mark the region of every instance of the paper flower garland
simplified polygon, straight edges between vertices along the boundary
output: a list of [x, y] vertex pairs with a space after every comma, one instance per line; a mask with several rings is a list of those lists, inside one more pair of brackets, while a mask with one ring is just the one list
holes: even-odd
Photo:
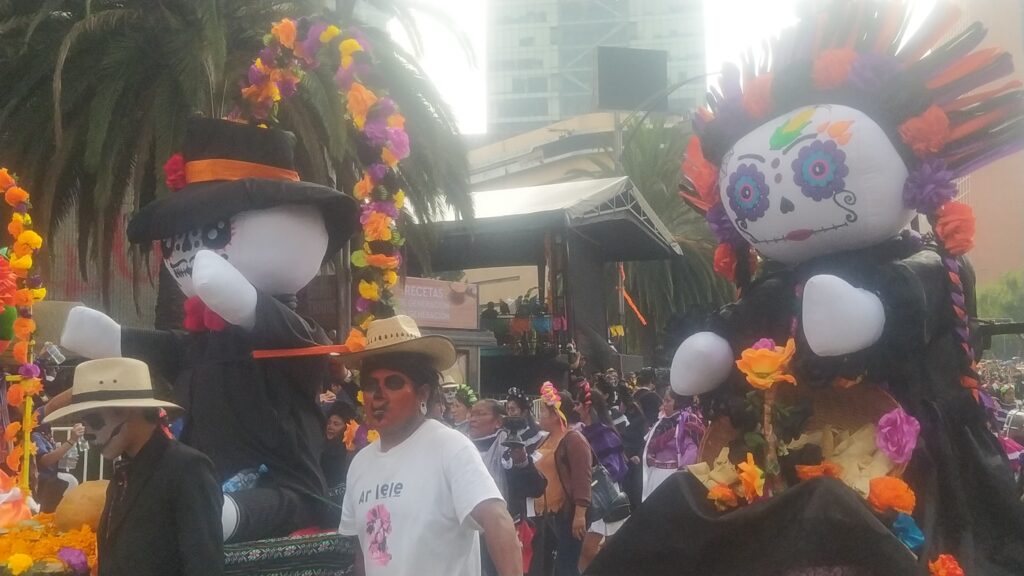
[[[31, 433], [37, 425], [33, 412], [33, 397], [42, 391], [40, 368], [33, 363], [32, 338], [36, 328], [31, 305], [45, 298], [46, 292], [41, 279], [35, 271], [33, 257], [42, 247], [42, 237], [33, 230], [33, 224], [29, 212], [31, 205], [29, 193], [19, 186], [16, 177], [5, 168], [0, 168], [0, 189], [6, 202], [14, 210], [7, 230], [15, 242], [0, 257], [0, 300], [4, 305], [3, 323], [0, 333], [10, 333], [14, 342], [12, 353], [15, 360], [20, 366], [18, 373], [6, 376], [8, 387], [6, 401], [8, 405], [20, 408], [23, 414], [20, 429], [13, 435], [21, 437], [13, 445], [6, 458], [6, 465], [19, 476], [19, 487], [25, 496], [30, 492], [29, 462], [36, 449], [31, 440]], [[10, 431], [6, 430], [5, 439]]]
[[356, 29], [343, 30], [328, 23], [305, 19], [297, 20], [285, 19], [275, 24], [264, 40], [265, 46], [249, 69], [248, 85], [242, 89], [244, 108], [237, 111], [233, 116], [263, 122], [275, 122], [279, 103], [295, 94], [306, 72], [324, 66], [330, 67], [340, 95], [344, 101], [347, 119], [358, 142], [361, 176], [351, 192], [362, 204], [360, 219], [363, 229], [364, 246], [351, 254], [352, 265], [357, 269], [358, 293], [354, 304], [357, 329], [352, 331], [345, 343], [353, 352], [365, 347], [364, 333], [372, 319], [394, 315], [393, 288], [397, 283], [404, 240], [398, 230], [397, 221], [405, 201], [405, 192], [401, 189], [398, 163], [410, 155], [410, 144], [403, 117], [396, 103], [382, 91], [367, 85], [367, 80], [373, 76], [374, 64], [367, 41]]

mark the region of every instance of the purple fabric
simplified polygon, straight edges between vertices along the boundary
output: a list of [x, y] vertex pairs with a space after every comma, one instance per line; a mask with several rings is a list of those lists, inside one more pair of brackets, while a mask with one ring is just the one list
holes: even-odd
[[718, 243], [726, 243], [734, 245], [743, 242], [743, 238], [730, 220], [723, 204], [720, 202], [710, 208], [706, 214], [706, 218], [709, 226]]
[[584, 426], [581, 431], [601, 463], [609, 473], [609, 477], [615, 482], [620, 483], [624, 480], [628, 472], [628, 468], [621, 439], [614, 429], [598, 421], [588, 426]]

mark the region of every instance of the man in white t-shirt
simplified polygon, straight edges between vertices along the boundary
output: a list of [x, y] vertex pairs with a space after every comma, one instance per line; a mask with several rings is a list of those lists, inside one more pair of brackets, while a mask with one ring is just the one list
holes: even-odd
[[412, 319], [401, 316], [370, 323], [367, 350], [345, 358], [350, 365], [361, 361], [360, 374], [367, 423], [380, 434], [380, 439], [358, 453], [349, 467], [339, 533], [359, 538], [356, 573], [371, 576], [479, 576], [481, 572], [480, 547], [481, 534], [500, 576], [522, 576], [522, 554], [514, 526], [501, 495], [473, 444], [465, 436], [425, 417], [431, 384], [438, 382], [439, 372], [455, 363], [455, 349], [448, 339], [437, 336], [422, 337]]

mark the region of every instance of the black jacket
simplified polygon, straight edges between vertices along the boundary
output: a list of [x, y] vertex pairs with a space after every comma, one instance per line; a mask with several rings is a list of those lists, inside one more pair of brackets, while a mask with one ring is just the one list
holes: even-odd
[[127, 466], [127, 474], [118, 469], [109, 486], [97, 537], [99, 576], [219, 576], [224, 574], [221, 513], [223, 497], [210, 460], [199, 452], [166, 437], [158, 430]]

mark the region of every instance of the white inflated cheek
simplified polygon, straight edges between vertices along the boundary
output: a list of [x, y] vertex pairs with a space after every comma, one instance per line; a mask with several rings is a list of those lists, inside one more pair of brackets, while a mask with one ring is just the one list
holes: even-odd
[[270, 294], [293, 294], [310, 282], [319, 271], [325, 255], [328, 243], [328, 236], [322, 214], [316, 207], [295, 205], [241, 213], [234, 218], [232, 242], [225, 250], [229, 260], [257, 289]]

